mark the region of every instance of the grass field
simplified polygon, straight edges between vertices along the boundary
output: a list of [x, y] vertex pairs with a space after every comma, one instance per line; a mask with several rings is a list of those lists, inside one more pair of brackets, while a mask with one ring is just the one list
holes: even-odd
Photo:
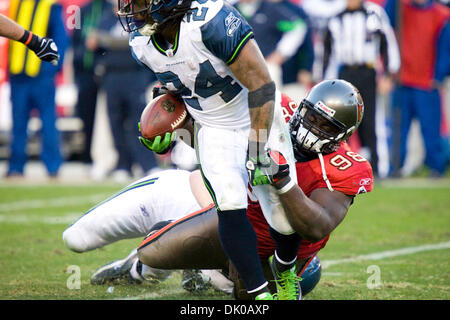
[[[326, 248], [319, 253], [323, 266], [321, 281], [312, 293], [306, 296], [306, 300], [352, 299], [383, 299], [388, 300], [411, 299], [426, 300], [431, 299], [450, 300], [450, 180], [409, 180], [382, 182], [376, 184], [373, 192], [358, 197], [345, 220], [332, 235]], [[0, 183], [0, 299], [175, 299], [232, 299], [230, 296], [210, 290], [203, 295], [191, 295], [180, 287], [181, 275], [176, 271], [168, 281], [156, 285], [148, 284], [134, 286], [115, 285], [113, 289], [107, 285], [99, 286], [90, 286], [89, 279], [94, 270], [109, 261], [124, 257], [141, 239], [122, 241], [92, 252], [77, 254], [65, 249], [61, 236], [64, 229], [85, 211], [108, 196], [119, 190], [123, 186], [110, 184], [77, 185], [59, 184], [25, 185]], [[78, 290], [76, 279], [79, 270], [81, 281]]]

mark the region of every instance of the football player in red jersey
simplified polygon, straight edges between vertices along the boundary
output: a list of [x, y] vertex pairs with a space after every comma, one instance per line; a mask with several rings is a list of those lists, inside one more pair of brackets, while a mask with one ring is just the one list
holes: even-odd
[[[288, 176], [277, 183], [281, 200], [291, 225], [301, 238], [301, 244], [297, 254], [297, 269], [300, 275], [317, 254], [326, 244], [332, 231], [342, 222], [356, 195], [371, 191], [373, 186], [373, 174], [369, 162], [351, 149], [344, 141], [355, 132], [362, 119], [364, 108], [362, 99], [357, 89], [348, 82], [341, 80], [331, 80], [322, 82], [314, 86], [295, 112], [289, 122], [296, 158], [297, 184], [290, 182]], [[215, 219], [206, 217], [215, 213], [210, 209], [173, 223], [144, 240], [138, 248], [139, 256], [142, 262], [157, 268], [193, 268], [197, 269], [214, 267], [206, 257], [208, 253], [199, 247], [219, 250], [213, 245], [209, 246], [215, 238], [215, 228], [209, 229], [210, 234], [195, 231], [200, 222], [204, 225], [214, 224]], [[270, 275], [268, 259], [273, 259], [273, 254], [282, 255], [286, 253], [278, 251], [273, 240], [274, 235], [270, 229], [255, 198], [249, 192], [250, 200], [247, 214], [257, 234], [259, 255], [265, 267], [266, 275]], [[236, 297], [242, 299], [248, 298], [244, 287], [231, 266], [230, 275], [235, 285], [234, 292]], [[203, 242], [199, 240], [191, 248], [185, 244], [186, 235], [206, 240]], [[287, 101], [283, 105], [288, 117], [290, 113]], [[224, 266], [224, 261], [215, 266]], [[272, 285], [271, 292], [276, 291]]]
[[[289, 182], [289, 176], [279, 180], [276, 187], [290, 223], [301, 240], [300, 247], [296, 253], [298, 274], [302, 275], [318, 253], [326, 244], [331, 233], [343, 220], [356, 195], [371, 191], [373, 186], [373, 178], [371, 166], [366, 160], [349, 148], [345, 141], [357, 128], [362, 119], [364, 108], [360, 94], [354, 86], [343, 80], [322, 81], [313, 87], [298, 109], [292, 110], [297, 105], [284, 96], [284, 104], [286, 120], [291, 116], [289, 124], [296, 157], [297, 183]], [[134, 273], [139, 272], [140, 266], [145, 265], [160, 269], [224, 269], [229, 267], [228, 277], [234, 281], [234, 296], [238, 299], [246, 299], [250, 298], [232, 265], [229, 264], [218, 239], [217, 226], [217, 215], [204, 185], [200, 183], [191, 189], [203, 209], [166, 225], [150, 233], [138, 248], [139, 262]], [[247, 213], [257, 235], [258, 241], [258, 252], [268, 278], [273, 279], [269, 260], [273, 264], [275, 251], [278, 263], [291, 253], [279, 252], [272, 237], [277, 235], [271, 232], [268, 224], [256, 199], [249, 190], [249, 205]], [[111, 268], [103, 267], [92, 276], [99, 282], [106, 276], [111, 280]], [[272, 293], [278, 291], [270, 281]], [[282, 159], [278, 159], [282, 165]], [[302, 291], [304, 287], [301, 281]]]

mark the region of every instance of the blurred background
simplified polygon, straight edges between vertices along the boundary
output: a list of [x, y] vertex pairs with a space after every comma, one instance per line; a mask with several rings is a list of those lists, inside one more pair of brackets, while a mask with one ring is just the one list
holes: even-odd
[[[324, 79], [340, 77], [351, 82], [361, 91], [366, 107], [363, 123], [349, 143], [371, 162], [375, 176], [381, 179], [398, 179], [415, 175], [435, 179], [449, 177], [450, 71], [450, 51], [449, 0], [241, 0], [231, 2], [250, 23], [270, 71], [280, 90], [299, 103], [314, 84]], [[53, 38], [60, 49], [62, 59], [59, 66], [35, 65], [30, 53], [0, 37], [0, 180], [9, 181], [67, 180], [74, 181], [97, 181], [112, 180], [123, 183], [167, 167], [196, 168], [195, 157], [179, 143], [173, 151], [163, 156], [156, 156], [139, 145], [137, 126], [140, 114], [151, 98], [151, 90], [156, 80], [151, 72], [133, 60], [128, 45], [128, 35], [119, 24], [115, 15], [116, 0], [0, 0], [0, 11], [36, 34]], [[52, 120], [46, 119], [42, 108], [56, 109], [56, 135], [49, 137], [45, 123]], [[49, 144], [59, 153], [61, 159], [57, 161], [45, 151]], [[14, 146], [14, 135], [25, 135], [26, 145]], [[39, 97], [23, 98], [30, 89], [40, 87]], [[18, 156], [21, 147], [25, 149], [25, 157]], [[20, 128], [18, 122], [25, 123], [26, 127]]]

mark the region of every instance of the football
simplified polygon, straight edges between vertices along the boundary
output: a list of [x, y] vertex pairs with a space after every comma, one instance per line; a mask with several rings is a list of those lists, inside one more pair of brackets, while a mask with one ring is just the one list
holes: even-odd
[[177, 129], [183, 126], [187, 118], [187, 111], [183, 101], [172, 94], [163, 94], [150, 101], [142, 112], [140, 120], [140, 130], [143, 137], [147, 139], [152, 140], [159, 135], [163, 136], [167, 133], [171, 133]]

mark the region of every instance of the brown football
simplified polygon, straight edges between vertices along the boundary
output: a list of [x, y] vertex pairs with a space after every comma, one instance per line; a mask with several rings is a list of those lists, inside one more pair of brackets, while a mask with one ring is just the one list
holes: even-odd
[[145, 138], [152, 140], [159, 135], [164, 136], [167, 132], [171, 133], [177, 129], [183, 126], [187, 118], [187, 111], [183, 101], [170, 94], [163, 94], [150, 101], [142, 112], [140, 120], [140, 127], [141, 135]]

